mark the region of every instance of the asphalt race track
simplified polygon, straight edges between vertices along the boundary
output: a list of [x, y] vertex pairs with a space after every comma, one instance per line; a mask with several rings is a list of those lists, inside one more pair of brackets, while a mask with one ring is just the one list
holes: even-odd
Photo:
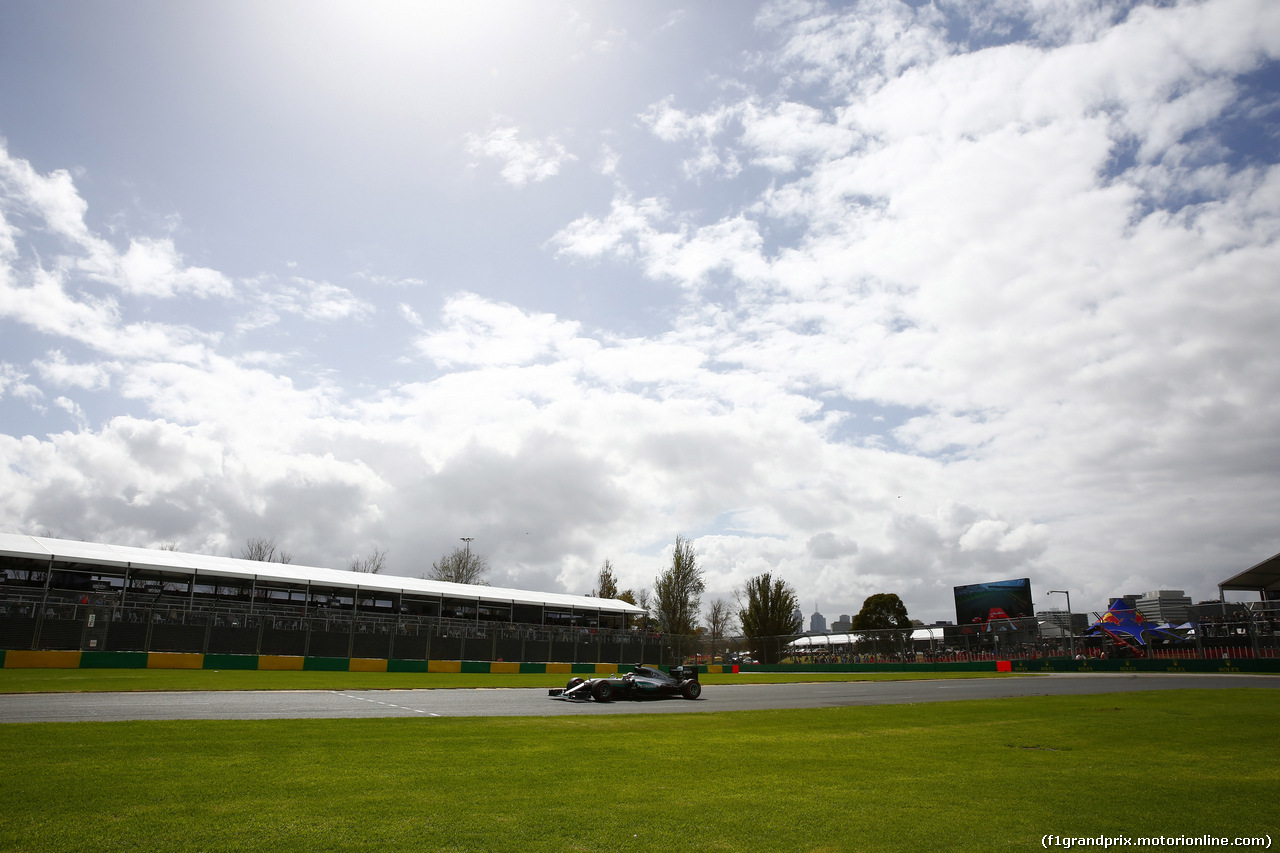
[[764, 685], [706, 685], [699, 701], [676, 699], [600, 704], [549, 699], [545, 688], [445, 689], [316, 691], [241, 691], [13, 694], [0, 695], [0, 723], [145, 720], [355, 718], [396, 717], [599, 715], [708, 712], [895, 704], [1049, 695], [1073, 695], [1139, 691], [1239, 687], [1280, 688], [1280, 676], [1229, 674], [1050, 674], [1017, 677], [887, 682], [838, 682]]

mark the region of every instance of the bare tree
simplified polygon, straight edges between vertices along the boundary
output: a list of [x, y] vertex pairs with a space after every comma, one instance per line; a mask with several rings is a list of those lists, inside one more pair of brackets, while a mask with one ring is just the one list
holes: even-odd
[[711, 651], [714, 658], [716, 643], [730, 631], [734, 618], [733, 610], [729, 602], [719, 598], [710, 603], [705, 616], [707, 628], [707, 634], [711, 642]]
[[167, 542], [158, 546], [158, 550], [161, 550], [173, 552], [177, 552], [179, 549], [178, 543], [174, 542]]
[[595, 588], [590, 596], [605, 599], [617, 599], [619, 594], [616, 578], [613, 572], [613, 568], [610, 560], [605, 559], [602, 564], [598, 573]]
[[426, 579], [476, 585], [488, 585], [484, 578], [490, 567], [486, 558], [471, 551], [467, 548], [456, 548], [437, 562], [433, 562], [430, 570], [422, 576]]
[[644, 630], [648, 630], [650, 626], [650, 622], [652, 614], [652, 600], [650, 592], [647, 588], [641, 588], [634, 596], [634, 601], [630, 602], [641, 608], [644, 612], [640, 617], [640, 623]]
[[240, 553], [242, 559], [266, 562], [277, 562], [283, 564], [288, 564], [292, 562], [293, 556], [282, 549], [278, 550], [274, 538], [256, 537], [247, 540], [245, 546]]
[[373, 551], [366, 557], [352, 559], [347, 569], [353, 572], [375, 574], [381, 573], [384, 569], [387, 552], [376, 546]]

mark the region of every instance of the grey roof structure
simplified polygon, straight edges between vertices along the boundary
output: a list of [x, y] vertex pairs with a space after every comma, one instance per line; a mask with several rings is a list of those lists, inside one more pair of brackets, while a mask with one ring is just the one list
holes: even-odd
[[95, 565], [113, 569], [145, 569], [177, 576], [207, 578], [233, 578], [260, 582], [308, 585], [340, 590], [344, 589], [435, 596], [476, 601], [480, 603], [530, 605], [619, 614], [644, 615], [641, 608], [620, 600], [479, 585], [460, 584], [382, 574], [364, 574], [329, 568], [264, 562], [234, 558], [21, 535], [0, 533], [0, 556]]
[[1218, 584], [1219, 590], [1270, 592], [1280, 591], [1280, 554], [1277, 554]]

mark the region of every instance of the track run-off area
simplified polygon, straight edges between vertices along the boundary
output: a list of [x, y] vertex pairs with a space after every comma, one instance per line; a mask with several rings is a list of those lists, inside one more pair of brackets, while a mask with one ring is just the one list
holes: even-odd
[[1046, 674], [1015, 677], [881, 682], [870, 681], [706, 686], [699, 701], [672, 699], [605, 703], [561, 701], [549, 698], [545, 688], [221, 691], [0, 694], [0, 723], [165, 720], [216, 720], [593, 715], [714, 712], [925, 703], [985, 699], [1214, 688], [1280, 688], [1280, 675], [1212, 674]]

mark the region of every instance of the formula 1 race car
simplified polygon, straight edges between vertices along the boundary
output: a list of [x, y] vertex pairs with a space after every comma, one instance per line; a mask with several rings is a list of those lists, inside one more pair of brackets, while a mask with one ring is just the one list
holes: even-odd
[[589, 679], [574, 676], [564, 688], [549, 689], [549, 697], [566, 700], [607, 702], [626, 699], [632, 700], [679, 697], [696, 701], [702, 694], [696, 667], [673, 667], [669, 676], [654, 667], [640, 666], [633, 672], [617, 676]]

